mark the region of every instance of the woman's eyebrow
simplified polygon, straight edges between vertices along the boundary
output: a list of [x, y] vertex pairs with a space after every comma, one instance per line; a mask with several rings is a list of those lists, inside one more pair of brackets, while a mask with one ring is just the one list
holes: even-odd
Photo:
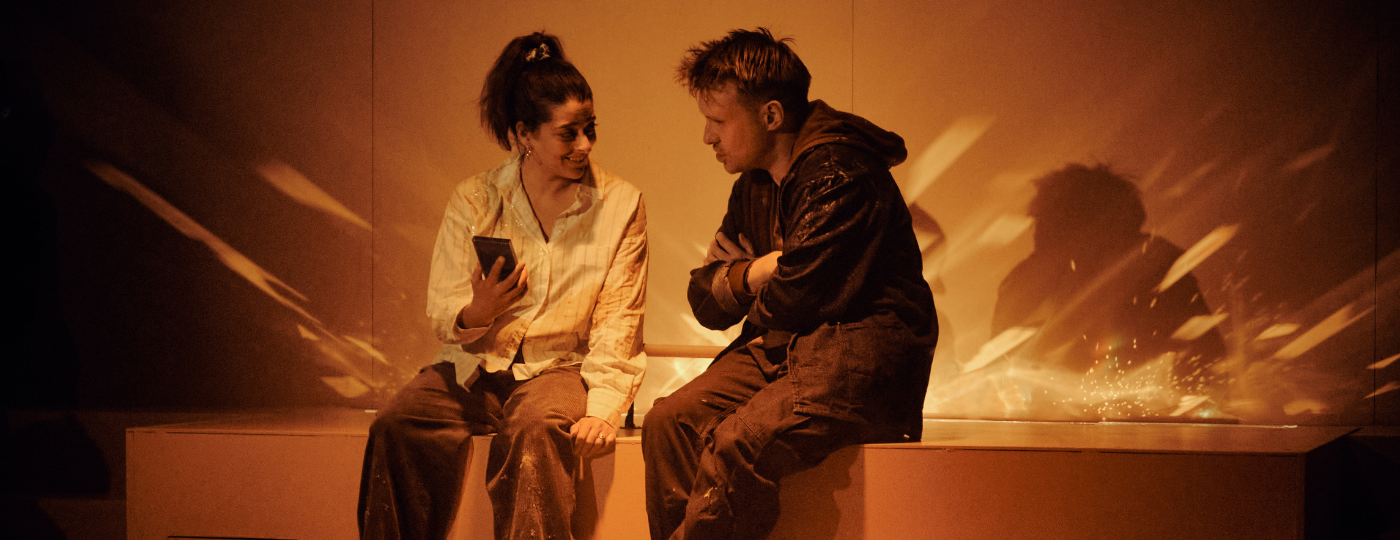
[[559, 127], [564, 128], [580, 125], [584, 125], [596, 122], [596, 115], [587, 118], [578, 120], [564, 124]]

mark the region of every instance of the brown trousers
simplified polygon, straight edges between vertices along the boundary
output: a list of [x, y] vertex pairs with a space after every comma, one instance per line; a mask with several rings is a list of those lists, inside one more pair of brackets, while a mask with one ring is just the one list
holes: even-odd
[[571, 537], [571, 517], [575, 508], [574, 475], [578, 462], [568, 435], [569, 428], [585, 414], [587, 390], [578, 365], [552, 368], [529, 380], [515, 381], [509, 370], [481, 376], [468, 391], [456, 383], [454, 365], [443, 362], [424, 368], [378, 415], [371, 426], [362, 473], [358, 514], [362, 540], [444, 540], [458, 509], [471, 435], [494, 434], [487, 463], [487, 489], [492, 502], [497, 540], [533, 538], [567, 540]]
[[642, 445], [645, 463], [646, 501], [651, 540], [755, 540], [765, 538], [777, 522], [779, 500], [778, 481], [790, 474], [814, 466], [840, 447], [863, 442], [859, 426], [829, 418], [804, 416], [793, 412], [793, 382], [784, 364], [770, 362], [759, 347], [740, 347], [716, 359], [704, 373], [656, 404], [644, 418]]

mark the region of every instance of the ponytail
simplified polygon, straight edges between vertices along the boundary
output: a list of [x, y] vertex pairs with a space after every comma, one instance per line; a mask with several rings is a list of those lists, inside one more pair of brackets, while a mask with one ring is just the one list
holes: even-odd
[[531, 132], [550, 119], [551, 108], [566, 102], [571, 98], [581, 102], [592, 100], [591, 88], [581, 74], [565, 57], [559, 38], [540, 31], [532, 34], [515, 38], [506, 46], [488, 73], [479, 100], [480, 113], [482, 125], [505, 150], [512, 150], [512, 134], [517, 123], [523, 123]]

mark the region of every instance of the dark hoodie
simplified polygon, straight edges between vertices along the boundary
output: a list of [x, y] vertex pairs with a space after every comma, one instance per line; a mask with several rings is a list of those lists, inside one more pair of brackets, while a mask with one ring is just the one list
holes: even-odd
[[706, 328], [726, 329], [748, 316], [741, 334], [725, 352], [762, 337], [762, 347], [786, 354], [770, 354], [798, 384], [795, 412], [854, 421], [870, 429], [865, 440], [917, 439], [931, 353], [937, 334], [931, 291], [922, 276], [922, 259], [912, 228], [909, 210], [888, 170], [908, 156], [902, 138], [854, 115], [835, 110], [816, 100], [795, 141], [792, 166], [779, 186], [763, 169], [744, 172], [735, 183], [720, 231], [736, 241], [741, 233], [752, 242], [756, 256], [782, 250], [774, 276], [756, 297], [743, 293], [741, 275], [747, 262], [714, 262], [692, 271], [688, 296], [695, 316]]

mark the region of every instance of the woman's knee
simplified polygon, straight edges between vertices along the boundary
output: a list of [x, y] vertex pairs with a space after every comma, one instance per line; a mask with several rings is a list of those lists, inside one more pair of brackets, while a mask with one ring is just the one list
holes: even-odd
[[400, 414], [392, 410], [386, 410], [377, 415], [371, 424], [369, 431], [372, 438], [383, 440], [397, 440], [414, 433], [412, 418], [406, 415]]
[[517, 410], [510, 415], [500, 430], [500, 436], [511, 438], [549, 438], [567, 434], [570, 427], [576, 421], [557, 411], [543, 410], [529, 410], [521, 411]]

